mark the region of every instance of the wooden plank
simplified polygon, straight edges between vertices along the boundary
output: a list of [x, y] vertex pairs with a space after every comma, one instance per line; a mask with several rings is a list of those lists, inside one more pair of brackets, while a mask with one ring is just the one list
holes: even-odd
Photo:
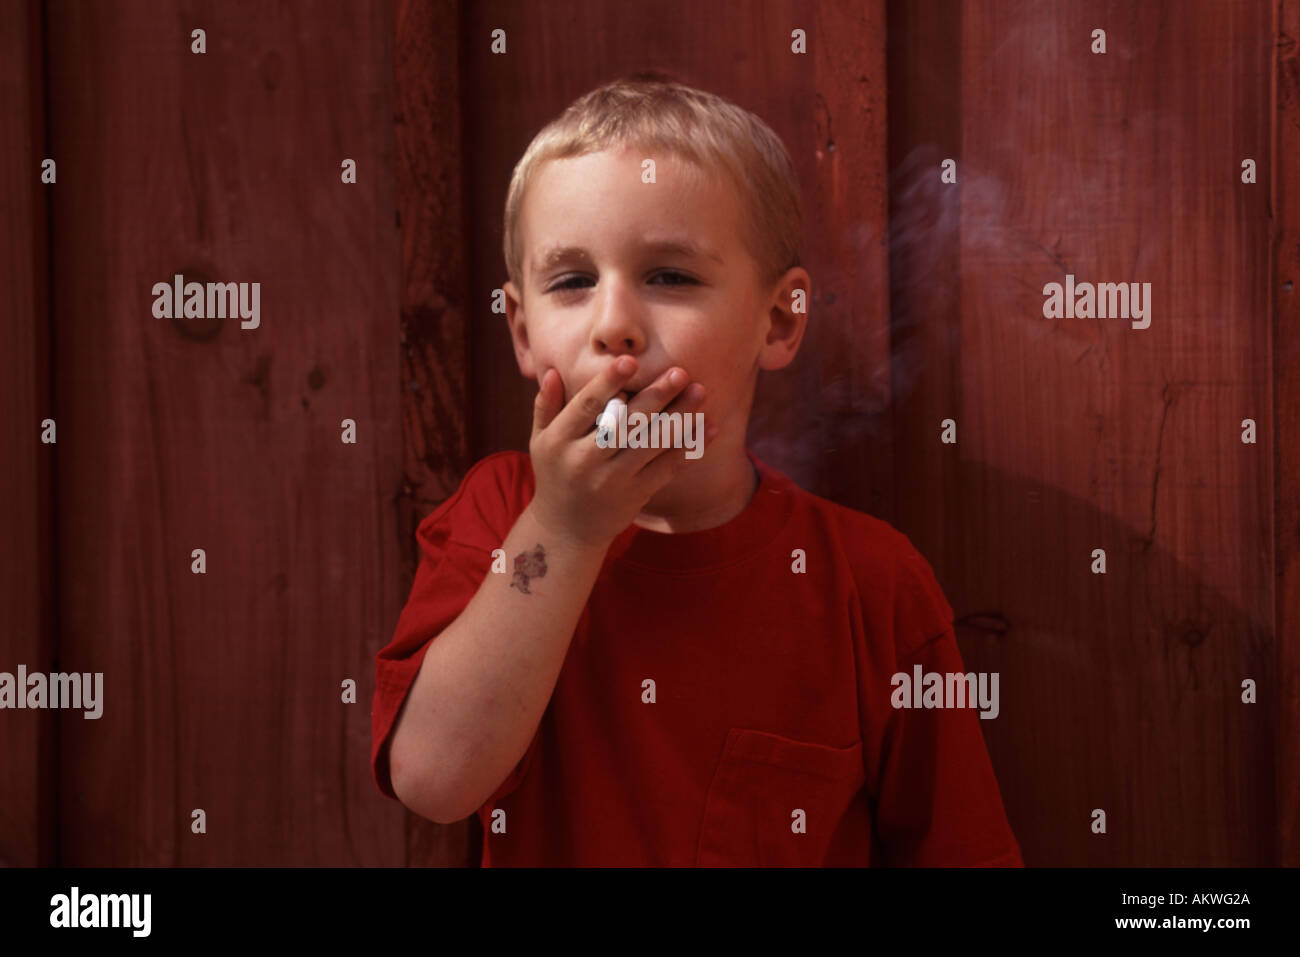
[[[404, 480], [398, 503], [403, 562], [402, 591], [408, 595], [421, 554], [414, 534], [420, 521], [456, 489], [469, 466], [468, 325], [465, 234], [461, 96], [458, 45], [460, 5], [453, 0], [399, 0], [395, 15], [396, 185], [402, 245], [401, 325]], [[414, 866], [478, 865], [477, 819], [443, 826], [408, 813], [407, 860]]]
[[940, 182], [939, 169], [944, 159], [961, 157], [963, 89], [959, 79], [963, 6], [960, 0], [929, 0], [918, 5], [891, 0], [888, 9], [889, 116], [888, 155], [890, 191], [889, 220], [892, 449], [891, 456], [898, 499], [887, 516], [932, 561], [955, 609], [961, 572], [942, 561], [960, 541], [960, 473], [954, 466], [950, 447], [938, 442], [943, 419], [962, 419], [962, 393], [959, 375], [961, 328], [957, 285], [952, 279], [960, 274], [960, 188]]
[[[934, 452], [947, 470], [899, 483], [901, 528], [927, 528], [921, 541], [963, 622], [962, 649], [970, 669], [1002, 673], [1003, 717], [985, 730], [1010, 816], [1029, 863], [1045, 865], [1253, 865], [1273, 859], [1273, 735], [1270, 711], [1241, 704], [1241, 681], [1248, 676], [1271, 688], [1276, 678], [1270, 551], [1269, 216], [1267, 188], [1240, 183], [1241, 159], [1268, 160], [1271, 15], [1266, 3], [1109, 6], [1005, 2], [962, 6], [960, 47], [915, 64], [940, 76], [892, 111], [930, 109], [943, 88], [961, 95], [959, 144], [959, 270], [932, 272], [928, 281], [949, 287], [954, 310], [930, 321], [959, 323], [959, 351], [935, 354], [930, 375], [951, 378], [959, 445]], [[1043, 319], [1043, 286], [1070, 274], [1080, 282], [1151, 282], [1155, 304], [1150, 329], [1136, 330], [1125, 320]], [[898, 420], [897, 446], [936, 443], [938, 401], [920, 417]], [[1249, 416], [1261, 424], [1259, 445], [1242, 445], [1240, 421]], [[899, 4], [917, 24], [949, 6]], [[1109, 53], [1091, 54], [1091, 30], [1107, 27]], [[1108, 553], [1107, 575], [1089, 573], [1094, 548]], [[1093, 808], [1108, 812], [1107, 834], [1090, 833]], [[952, 530], [942, 533], [933, 514], [941, 506]]]
[[[371, 865], [403, 862], [403, 813], [373, 787], [368, 761], [374, 654], [387, 640], [401, 600], [397, 504], [401, 461], [395, 318], [399, 302], [392, 135], [392, 9], [383, 3], [312, 7], [209, 3], [180, 9], [165, 3], [84, 4], [48, 3], [51, 139], [61, 175], [52, 210], [60, 460], [58, 487], [62, 657], [66, 664], [104, 673], [104, 715], [99, 721], [62, 717], [63, 862], [72, 865]], [[155, 319], [152, 286], [178, 273], [193, 281], [260, 282], [260, 328], [245, 331], [236, 320]], [[206, 549], [207, 574], [191, 574], [191, 549]], [[340, 182], [344, 157], [357, 162], [357, 185]], [[356, 420], [357, 444], [340, 442], [342, 419]], [[206, 811], [207, 834], [191, 833], [192, 809]], [[357, 681], [357, 704], [341, 704], [341, 683]], [[190, 52], [194, 28], [206, 30], [207, 53]]]
[[1277, 217], [1273, 274], [1274, 428], [1275, 508], [1276, 628], [1278, 651], [1276, 767], [1277, 771], [1277, 866], [1300, 867], [1300, 289], [1300, 139], [1300, 1], [1284, 0], [1276, 8], [1273, 30], [1277, 60], [1272, 99], [1274, 126], [1271, 208]]
[[[42, 420], [52, 417], [49, 344], [46, 196], [53, 186], [40, 183], [41, 163], [46, 156], [40, 3], [30, 0], [10, 5], [0, 22], [0, 141], [7, 145], [0, 155], [0, 275], [0, 315], [4, 316], [4, 346], [0, 351], [0, 435], [7, 467], [0, 470], [0, 524], [5, 530], [6, 546], [0, 549], [0, 618], [6, 630], [0, 648], [0, 670], [14, 675], [22, 664], [31, 672], [50, 673], [57, 658], [54, 642], [54, 617], [51, 483], [57, 446], [41, 443]], [[56, 863], [58, 793], [55, 789], [56, 720], [50, 710], [17, 710], [0, 714], [0, 749], [4, 770], [0, 777], [0, 866], [50, 866]]]

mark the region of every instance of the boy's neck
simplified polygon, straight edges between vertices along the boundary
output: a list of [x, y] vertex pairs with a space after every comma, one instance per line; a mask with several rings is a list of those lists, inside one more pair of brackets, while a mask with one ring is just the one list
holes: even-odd
[[[759, 476], [744, 447], [742, 434], [732, 441], [716, 440], [708, 446], [702, 457], [689, 465], [647, 503], [632, 524], [650, 531], [669, 534], [679, 534], [700, 531], [722, 525], [739, 515], [750, 502], [759, 484]], [[682, 450], [672, 449], [663, 454], [683, 454]]]

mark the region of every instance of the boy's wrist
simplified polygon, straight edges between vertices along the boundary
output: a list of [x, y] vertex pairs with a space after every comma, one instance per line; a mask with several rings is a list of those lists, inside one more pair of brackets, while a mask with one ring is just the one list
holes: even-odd
[[536, 527], [538, 534], [545, 536], [547, 540], [547, 547], [553, 549], [562, 549], [576, 555], [602, 559], [613, 542], [613, 537], [606, 540], [588, 541], [576, 536], [559, 521], [549, 520], [541, 515], [534, 500], [527, 505], [521, 517], [526, 517], [529, 522]]

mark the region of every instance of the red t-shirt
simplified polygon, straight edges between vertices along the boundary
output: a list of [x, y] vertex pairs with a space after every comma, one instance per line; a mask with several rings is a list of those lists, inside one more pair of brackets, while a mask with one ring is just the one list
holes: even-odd
[[[1011, 832], [974, 708], [893, 708], [895, 673], [964, 673], [953, 630], [953, 613], [924, 557], [890, 524], [808, 493], [750, 453], [761, 481], [748, 507], [725, 525], [694, 533], [664, 534], [630, 526], [612, 543], [571, 642], [550, 701], [525, 756], [478, 813], [484, 827], [483, 866], [772, 865], [1024, 865]], [[519, 451], [485, 457], [468, 472], [458, 490], [421, 522], [416, 535], [424, 554], [392, 642], [377, 655], [372, 721], [374, 778], [382, 792], [393, 798], [385, 745], [430, 642], [463, 610], [489, 571], [493, 557], [535, 490], [530, 458]], [[646, 680], [652, 680], [655, 701], [646, 702]]]

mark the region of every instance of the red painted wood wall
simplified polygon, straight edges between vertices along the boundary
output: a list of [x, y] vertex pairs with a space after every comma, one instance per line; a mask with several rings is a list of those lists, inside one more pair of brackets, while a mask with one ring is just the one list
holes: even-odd
[[[525, 445], [534, 386], [520, 376], [490, 295], [504, 280], [500, 219], [511, 168], [537, 130], [581, 93], [626, 72], [662, 69], [758, 112], [784, 139], [801, 176], [813, 297], [808, 337], [794, 366], [763, 378], [750, 434], [755, 451], [812, 491], [890, 520], [928, 556], [956, 611], [967, 667], [1001, 674], [1002, 714], [984, 728], [1012, 824], [1031, 865], [1300, 864], [1300, 316], [1294, 284], [1300, 273], [1300, 3], [861, 2], [633, 5], [597, 2], [194, 3], [28, 1], [0, 23], [0, 234], [5, 529], [0, 669], [104, 671], [105, 714], [0, 711], [0, 861], [11, 864], [456, 864], [477, 859], [477, 824], [430, 825], [377, 794], [368, 764], [372, 656], [389, 638], [415, 570], [414, 526], [482, 455]], [[178, 272], [198, 281], [261, 281], [261, 328], [154, 320], [151, 287]], [[1070, 273], [1080, 281], [1151, 281], [1155, 313], [1146, 331], [1116, 320], [1044, 320], [1042, 287]], [[1240, 703], [1242, 679], [1258, 682], [1259, 705]], [[38, 182], [44, 157], [57, 159], [57, 184]], [[57, 420], [57, 445], [38, 441], [43, 418]], [[1258, 422], [1258, 445], [1241, 444], [1242, 419]], [[1108, 833], [1090, 832], [1092, 808], [1107, 809]], [[1106, 549], [1108, 574], [1091, 575], [1092, 549]], [[808, 54], [789, 52], [794, 28], [808, 31]], [[193, 548], [206, 549], [207, 575], [191, 574]], [[343, 418], [356, 420], [357, 444], [339, 442]], [[343, 159], [357, 161], [357, 185], [340, 182]], [[958, 444], [939, 442], [943, 419], [955, 420]], [[194, 28], [207, 31], [207, 53], [189, 52]], [[507, 31], [507, 55], [490, 53], [495, 28]], [[193, 809], [206, 811], [208, 834], [190, 832]], [[1258, 183], [1241, 183], [1243, 159], [1256, 160]], [[1089, 52], [1095, 28], [1107, 31], [1107, 53]], [[956, 160], [957, 183], [939, 182], [946, 158]], [[347, 678], [357, 681], [357, 704], [340, 701]]]

